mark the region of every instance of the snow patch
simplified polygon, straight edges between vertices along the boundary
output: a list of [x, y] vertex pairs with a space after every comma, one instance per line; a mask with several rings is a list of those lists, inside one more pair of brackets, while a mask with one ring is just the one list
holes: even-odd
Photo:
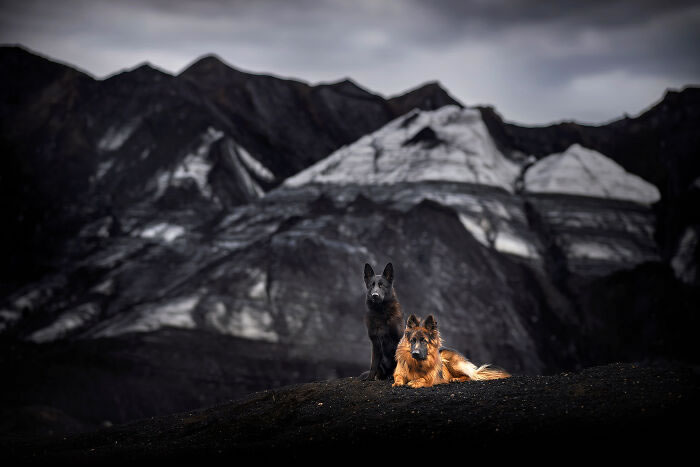
[[115, 161], [114, 159], [110, 159], [100, 163], [97, 168], [96, 177], [98, 180], [102, 179], [113, 166]]
[[14, 300], [13, 305], [14, 308], [20, 310], [29, 310], [34, 309], [37, 301], [41, 298], [42, 294], [41, 289], [34, 289], [23, 295]]
[[262, 300], [266, 299], [267, 295], [266, 289], [267, 281], [267, 275], [263, 273], [258, 277], [256, 281], [253, 285], [249, 290], [248, 296], [252, 299]]
[[169, 243], [182, 236], [185, 232], [185, 228], [181, 226], [164, 222], [162, 222], [148, 227], [142, 230], [138, 235], [143, 238], [162, 240]]
[[110, 278], [98, 284], [90, 289], [91, 292], [103, 295], [109, 296], [114, 292], [115, 286], [115, 282], [113, 278]]
[[509, 254], [532, 259], [538, 259], [540, 256], [535, 246], [521, 237], [511, 232], [496, 230], [488, 219], [484, 217], [476, 218], [460, 212], [458, 216], [460, 221], [465, 228], [479, 243], [488, 248], [492, 248], [502, 253]]
[[138, 117], [120, 127], [115, 126], [111, 126], [103, 136], [98, 143], [98, 149], [102, 151], [116, 151], [126, 142], [141, 123], [141, 118]]
[[86, 323], [88, 320], [97, 315], [98, 309], [96, 305], [92, 303], [87, 303], [75, 309], [62, 314], [59, 318], [50, 325], [46, 327], [36, 331], [29, 336], [28, 340], [38, 343], [43, 343], [52, 341], [64, 336], [70, 331], [79, 327]]
[[465, 228], [478, 242], [487, 247], [491, 247], [491, 244], [488, 239], [487, 230], [488, 228], [483, 217], [481, 221], [477, 221], [471, 217], [461, 213], [457, 216]]
[[603, 198], [627, 200], [645, 204], [652, 204], [660, 199], [660, 193], [656, 187], [638, 176], [628, 172], [617, 163], [600, 153], [577, 144], [573, 144], [565, 152], [549, 155], [531, 166], [525, 174], [525, 190], [534, 193], [561, 193]]
[[494, 246], [496, 250], [500, 252], [527, 258], [533, 258], [531, 259], [539, 258], [539, 254], [534, 246], [519, 236], [506, 232], [497, 232]]
[[273, 173], [259, 161], [249, 154], [249, 152], [242, 147], [238, 145], [238, 154], [241, 160], [247, 169], [254, 173], [259, 179], [269, 182], [272, 182], [276, 179]]
[[170, 183], [177, 185], [180, 181], [188, 179], [194, 180], [202, 194], [208, 198], [211, 196], [211, 189], [208, 184], [208, 176], [213, 165], [203, 156], [199, 154], [189, 154], [173, 172], [170, 178]]
[[0, 311], [0, 331], [4, 331], [8, 326], [17, 321], [18, 321], [21, 315], [18, 311], [14, 310], [4, 309]]
[[205, 319], [208, 324], [222, 333], [255, 340], [261, 340], [271, 342], [277, 342], [279, 339], [277, 333], [272, 330], [273, 320], [269, 312], [244, 305], [237, 309], [229, 311], [223, 302], [217, 302], [212, 309], [205, 315]]
[[492, 139], [478, 109], [462, 109], [456, 106], [446, 106], [434, 111], [414, 111], [391, 122], [379, 130], [363, 137], [351, 145], [343, 147], [321, 161], [285, 181], [283, 186], [294, 187], [312, 183], [347, 184], [391, 184], [399, 182], [444, 181], [498, 186], [512, 193], [512, 186], [520, 171], [519, 166], [503, 156]]
[[178, 166], [171, 172], [166, 172], [159, 174], [156, 182], [157, 186], [156, 197], [160, 197], [171, 184], [177, 186], [184, 180], [190, 179], [193, 180], [204, 197], [210, 198], [212, 194], [211, 188], [208, 183], [208, 178], [212, 165], [208, 158], [211, 145], [223, 137], [224, 133], [210, 126], [206, 132], [202, 134], [200, 144], [194, 152], [187, 154]]
[[582, 259], [602, 261], [613, 261], [617, 262], [632, 261], [636, 258], [635, 253], [624, 248], [619, 245], [611, 243], [606, 243], [590, 241], [578, 241], [568, 246], [567, 251], [567, 256], [578, 259]]
[[264, 191], [255, 181], [248, 172], [245, 167], [242, 154], [247, 152], [243, 147], [229, 139], [225, 143], [225, 147], [231, 163], [235, 168], [235, 172], [238, 176], [238, 180], [239, 186], [242, 186], [250, 198], [254, 199], [263, 196]]
[[106, 323], [104, 327], [96, 333], [96, 337], [111, 337], [130, 333], [155, 331], [164, 327], [172, 327], [190, 329], [196, 328], [196, 324], [193, 318], [192, 313], [198, 304], [200, 299], [197, 295], [177, 298], [156, 306], [144, 306], [131, 313], [119, 315], [113, 321]]
[[686, 228], [680, 240], [675, 254], [671, 261], [671, 265], [675, 275], [678, 279], [687, 284], [694, 284], [697, 278], [697, 265], [694, 258], [698, 247], [698, 231], [691, 226]]

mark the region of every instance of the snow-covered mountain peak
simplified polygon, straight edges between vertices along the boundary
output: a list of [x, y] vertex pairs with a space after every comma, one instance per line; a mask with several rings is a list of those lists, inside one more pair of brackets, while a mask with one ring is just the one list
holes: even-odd
[[432, 111], [412, 111], [350, 145], [340, 148], [325, 159], [285, 181], [284, 186], [293, 187], [311, 183], [332, 184], [388, 184], [401, 182], [443, 181], [469, 183], [496, 186], [511, 191], [513, 182], [520, 170], [519, 166], [505, 157], [497, 148], [477, 109], [465, 109], [451, 105]]
[[541, 159], [527, 170], [525, 177], [525, 189], [530, 192], [537, 193], [561, 193], [603, 198], [627, 200], [645, 204], [652, 204], [660, 199], [660, 193], [655, 186], [638, 176], [628, 172], [613, 160], [594, 150], [586, 148], [578, 144], [573, 144], [564, 152], [550, 155]]

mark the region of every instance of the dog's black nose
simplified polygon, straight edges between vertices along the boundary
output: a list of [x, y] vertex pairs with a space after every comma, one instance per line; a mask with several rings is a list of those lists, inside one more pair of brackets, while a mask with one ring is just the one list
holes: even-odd
[[420, 359], [421, 355], [420, 352], [416, 351], [412, 352], [412, 357], [416, 359]]
[[379, 294], [375, 294], [377, 293], [373, 294], [372, 293], [371, 298], [374, 300], [378, 300], [380, 298]]

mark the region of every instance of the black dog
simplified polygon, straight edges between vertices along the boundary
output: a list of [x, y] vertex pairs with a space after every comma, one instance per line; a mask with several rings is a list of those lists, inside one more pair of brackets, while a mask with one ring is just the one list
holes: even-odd
[[361, 378], [370, 380], [391, 378], [396, 366], [395, 357], [397, 346], [404, 332], [404, 322], [400, 306], [393, 287], [394, 272], [392, 264], [388, 263], [381, 275], [375, 275], [373, 269], [369, 264], [365, 264], [364, 271], [364, 278], [367, 289], [366, 302], [367, 311], [364, 319], [372, 346], [371, 365], [369, 372], [362, 373]]

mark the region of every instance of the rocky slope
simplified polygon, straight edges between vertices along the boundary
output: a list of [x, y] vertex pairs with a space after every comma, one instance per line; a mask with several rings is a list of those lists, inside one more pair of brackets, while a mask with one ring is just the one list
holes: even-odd
[[[438, 315], [446, 342], [479, 363], [491, 361], [517, 374], [544, 374], [614, 361], [669, 359], [697, 361], [693, 332], [698, 323], [697, 248], [691, 187], [678, 197], [649, 168], [665, 163], [679, 181], [700, 176], [691, 163], [698, 146], [674, 145], [668, 161], [659, 155], [640, 160], [602, 143], [619, 135], [622, 147], [635, 147], [649, 137], [648, 127], [660, 128], [659, 152], [677, 129], [680, 142], [692, 141], [694, 88], [672, 95], [642, 116], [595, 128], [569, 124], [548, 128], [525, 128], [503, 123], [491, 109], [462, 108], [434, 83], [388, 101], [348, 81], [312, 87], [300, 82], [243, 73], [207, 56], [176, 77], [145, 66], [101, 81], [15, 48], [1, 50], [7, 69], [2, 124], [4, 210], [12, 221], [7, 230], [6, 292], [0, 300], [1, 365], [13, 382], [3, 388], [3, 410], [45, 406], [91, 427], [105, 420], [118, 422], [212, 404], [256, 390], [313, 379], [356, 375], [367, 366], [369, 347], [362, 322], [363, 300], [362, 264], [395, 263], [397, 293], [407, 313]], [[663, 225], [670, 212], [682, 228], [673, 243]]]
[[[0, 289], [5, 292], [53, 267], [59, 267], [66, 255], [65, 244], [86, 222], [102, 217], [110, 219], [110, 229], [119, 231], [119, 211], [145, 198], [166, 197], [166, 201], [183, 197], [200, 208], [212, 199], [215, 211], [249, 201], [293, 174], [416, 106], [430, 110], [455, 101], [442, 89], [431, 83], [403, 96], [386, 100], [346, 80], [333, 84], [314, 86], [298, 81], [245, 73], [231, 68], [212, 55], [201, 58], [176, 77], [145, 64], [100, 81], [65, 65], [55, 63], [19, 47], [0, 47], [0, 104], [1, 193], [8, 226], [3, 232], [0, 254], [5, 258], [0, 271]], [[211, 177], [211, 189], [203, 190], [203, 182]]]
[[552, 376], [521, 377], [485, 382], [456, 383], [421, 389], [392, 388], [388, 382], [363, 382], [350, 378], [306, 384], [257, 393], [241, 400], [216, 407], [147, 420], [76, 436], [33, 439], [19, 437], [0, 439], [6, 458], [31, 462], [112, 463], [161, 460], [231, 462], [244, 458], [324, 461], [342, 454], [344, 459], [433, 460], [437, 451], [440, 462], [450, 461], [536, 458], [538, 462], [575, 455], [577, 459], [614, 458], [675, 461], [691, 453], [693, 436], [691, 427], [698, 414], [700, 381], [697, 372], [685, 367], [621, 365], [616, 364]]
[[[700, 118], [700, 87], [689, 86], [679, 91], [668, 91], [662, 99], [637, 117], [628, 116], [604, 125], [594, 126], [567, 122], [541, 127], [525, 127], [505, 122], [493, 108], [481, 108], [484, 120], [503, 151], [515, 154], [529, 154], [539, 157], [564, 151], [573, 144], [578, 144], [606, 155], [629, 171], [642, 177], [658, 187], [662, 199], [658, 206], [656, 236], [664, 258], [671, 259], [682, 247], [683, 236], [696, 238], [699, 231], [700, 218], [697, 210], [689, 207], [700, 200], [700, 188], [697, 181], [700, 171], [700, 134], [698, 130]], [[697, 248], [693, 254], [695, 263], [700, 257]]]

